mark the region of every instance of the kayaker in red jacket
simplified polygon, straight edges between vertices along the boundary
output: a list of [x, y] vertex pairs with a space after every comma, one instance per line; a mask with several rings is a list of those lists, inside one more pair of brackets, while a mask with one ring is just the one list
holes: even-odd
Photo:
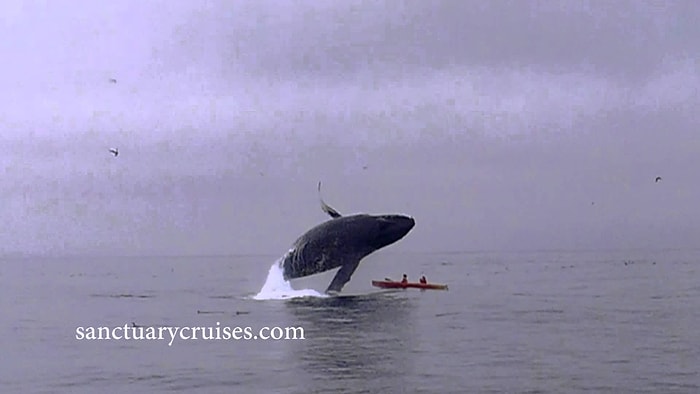
[[422, 276], [419, 281], [422, 284], [427, 284], [427, 280], [425, 276]]
[[405, 274], [403, 274], [403, 277], [401, 281], [402, 284], [407, 284], [408, 282], [407, 275]]

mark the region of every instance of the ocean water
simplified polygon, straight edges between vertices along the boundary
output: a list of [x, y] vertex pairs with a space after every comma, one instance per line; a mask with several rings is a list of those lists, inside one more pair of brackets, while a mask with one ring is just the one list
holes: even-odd
[[[0, 261], [0, 307], [2, 311], [0, 375], [0, 393], [195, 393], [423, 393], [699, 393], [700, 385], [700, 251], [401, 254], [385, 250], [370, 256], [362, 263], [340, 297], [323, 297], [320, 293], [331, 280], [333, 272], [293, 281], [291, 287], [279, 282], [261, 292], [277, 256], [9, 258]], [[304, 340], [173, 340], [98, 340], [76, 339], [76, 327], [132, 325], [144, 327], [189, 326], [219, 327], [304, 327]], [[370, 286], [370, 279], [399, 278], [405, 272], [414, 280], [424, 273], [429, 281], [449, 284], [449, 291], [379, 290]]]

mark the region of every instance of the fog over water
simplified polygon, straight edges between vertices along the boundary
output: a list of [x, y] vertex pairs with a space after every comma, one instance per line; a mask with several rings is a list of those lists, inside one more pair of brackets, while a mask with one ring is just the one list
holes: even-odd
[[[162, 1], [71, 1], [37, 2], [8, 0], [0, 8], [0, 46], [0, 133], [1, 253], [100, 254], [178, 254], [283, 253], [301, 232], [325, 219], [318, 207], [315, 184], [323, 179], [325, 198], [341, 212], [406, 213], [416, 217], [417, 227], [392, 250], [414, 252], [461, 250], [693, 248], [700, 234], [698, 113], [700, 6], [694, 1], [650, 2], [388, 1], [384, 2]], [[119, 147], [118, 158], [107, 151]]]

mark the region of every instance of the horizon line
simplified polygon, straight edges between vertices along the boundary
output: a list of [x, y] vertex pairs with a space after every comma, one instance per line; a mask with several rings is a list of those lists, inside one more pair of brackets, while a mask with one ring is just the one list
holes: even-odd
[[[410, 254], [431, 255], [450, 255], [496, 253], [573, 253], [618, 252], [668, 252], [691, 251], [700, 251], [699, 247], [668, 247], [654, 248], [632, 247], [630, 248], [601, 248], [597, 249], [587, 248], [548, 248], [526, 249], [478, 249], [450, 250], [382, 251], [381, 254], [405, 255]], [[121, 254], [107, 253], [95, 253], [91, 252], [83, 253], [23, 252], [1, 252], [0, 259], [13, 258], [56, 258], [91, 257], [102, 258], [106, 257], [121, 258], [211, 258], [234, 257], [282, 257], [276, 253], [253, 252], [201, 253], [184, 253], [180, 254], [156, 253], [125, 253]]]

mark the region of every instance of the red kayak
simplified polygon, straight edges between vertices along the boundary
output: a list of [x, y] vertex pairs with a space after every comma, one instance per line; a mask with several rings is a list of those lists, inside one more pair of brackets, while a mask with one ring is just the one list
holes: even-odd
[[448, 290], [448, 285], [436, 284], [410, 283], [403, 283], [395, 281], [377, 281], [373, 280], [372, 285], [379, 288], [390, 289], [398, 289], [415, 288], [420, 289], [443, 290]]

